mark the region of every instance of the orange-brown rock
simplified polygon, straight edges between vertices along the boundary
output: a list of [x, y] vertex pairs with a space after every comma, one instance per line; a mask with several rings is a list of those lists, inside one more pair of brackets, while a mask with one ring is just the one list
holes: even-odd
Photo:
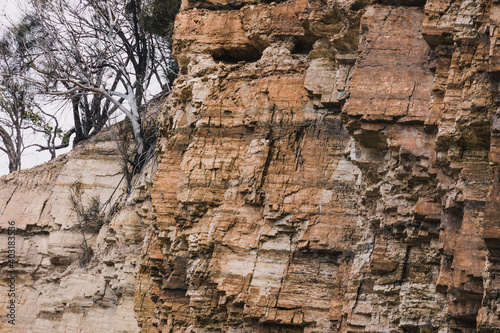
[[[157, 213], [154, 236], [165, 257], [162, 265], [157, 263], [145, 288], [159, 288], [159, 296], [150, 300], [160, 317], [143, 314], [139, 321], [147, 331], [167, 330], [180, 331], [188, 327], [197, 331], [246, 331], [355, 332], [468, 330], [476, 324], [496, 328], [493, 254], [498, 256], [497, 189], [494, 184], [495, 149], [495, 134], [488, 127], [493, 121], [495, 43], [488, 41], [484, 25], [495, 10], [478, 2], [452, 3], [437, 1], [400, 3], [396, 6], [335, 2], [324, 4], [292, 0], [276, 4], [242, 3], [227, 11], [218, 1], [184, 5], [174, 37], [175, 51], [181, 62], [181, 74], [168, 101], [159, 174], [153, 189], [153, 204]], [[215, 24], [190, 27], [188, 23], [205, 19]], [[488, 297], [484, 299], [485, 283], [490, 283]], [[463, 46], [452, 44], [461, 38]]]

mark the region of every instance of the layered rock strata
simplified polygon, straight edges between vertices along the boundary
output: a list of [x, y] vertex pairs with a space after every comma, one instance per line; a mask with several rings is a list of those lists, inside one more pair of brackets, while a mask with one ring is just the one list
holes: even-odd
[[[351, 140], [342, 122], [340, 112], [346, 89], [346, 82], [356, 54], [341, 54], [336, 58], [335, 46], [354, 52], [351, 28], [339, 20], [337, 9], [304, 1], [247, 5], [238, 10], [218, 9], [223, 4], [206, 4], [207, 9], [194, 8], [187, 2], [177, 18], [174, 47], [180, 66], [180, 74], [168, 103], [158, 174], [152, 194], [156, 218], [152, 235], [154, 251], [144, 251], [143, 263], [151, 278], [142, 281], [138, 293], [148, 303], [149, 311], [139, 312], [138, 319], [145, 331], [182, 331], [188, 328], [198, 331], [277, 331], [300, 332], [304, 330], [333, 331], [338, 324], [349, 271], [354, 255], [356, 234], [356, 188], [362, 183], [359, 169], [345, 157]], [[332, 30], [338, 32], [337, 41], [330, 41]]]
[[184, 2], [176, 23], [174, 49], [182, 69], [166, 112], [160, 171], [152, 192], [157, 216], [154, 225], [155, 249], [153, 258], [142, 252], [151, 276], [139, 292], [150, 290], [149, 313], [139, 314], [139, 321], [146, 331], [181, 331], [188, 328], [197, 331], [375, 332], [386, 331], [487, 331], [497, 329], [495, 264], [498, 253], [498, 190], [495, 185], [495, 58], [494, 7], [487, 3], [428, 1], [403, 2], [390, 5], [355, 2], [308, 2], [299, 0], [268, 4], [254, 3]]
[[[77, 227], [78, 219], [72, 205], [70, 192], [73, 184], [80, 183], [83, 189], [82, 202], [86, 208], [92, 197], [99, 197], [102, 204], [109, 200], [101, 209], [107, 212], [121, 202], [125, 187], [119, 153], [112, 132], [107, 131], [62, 157], [32, 169], [19, 171], [0, 178], [0, 263], [1, 269], [0, 332], [140, 332], [134, 311], [134, 298], [135, 278], [138, 273], [138, 260], [145, 234], [145, 228], [140, 214], [144, 216], [149, 206], [143, 180], [135, 193], [130, 199], [130, 205], [120, 210], [97, 232], [84, 232], [89, 251], [93, 253], [89, 264], [82, 268], [79, 263], [83, 253], [83, 235]], [[15, 264], [10, 268], [7, 242], [9, 221], [15, 221]], [[8, 305], [11, 299], [16, 300], [15, 325], [7, 322]], [[15, 296], [9, 296], [11, 274], [15, 275]]]

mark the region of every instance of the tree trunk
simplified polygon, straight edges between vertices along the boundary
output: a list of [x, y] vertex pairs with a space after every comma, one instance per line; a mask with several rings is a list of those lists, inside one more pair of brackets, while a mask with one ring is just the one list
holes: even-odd
[[16, 151], [15, 146], [8, 132], [2, 127], [0, 127], [0, 138], [1, 138], [6, 149], [7, 154], [9, 159], [9, 172], [17, 171], [19, 169], [20, 163], [20, 155], [19, 157]]
[[75, 138], [73, 142], [73, 146], [74, 146], [78, 143], [88, 138], [84, 134], [82, 128], [82, 126], [79, 111], [79, 107], [80, 99], [78, 96], [74, 96], [71, 98], [73, 110], [73, 116], [75, 127]]
[[144, 151], [144, 143], [140, 123], [135, 119], [133, 119], [129, 118], [132, 124], [133, 129], [133, 133], [136, 144], [136, 148], [137, 154], [139, 157]]

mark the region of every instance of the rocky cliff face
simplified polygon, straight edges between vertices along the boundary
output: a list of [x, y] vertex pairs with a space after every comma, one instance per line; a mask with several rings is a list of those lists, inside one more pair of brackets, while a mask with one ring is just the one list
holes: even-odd
[[[77, 173], [71, 166], [88, 156], [81, 150], [61, 161], [56, 173], [49, 165], [2, 180], [2, 230], [7, 220], [16, 217], [22, 233], [22, 284], [27, 286], [19, 305], [21, 328], [41, 331], [250, 332], [495, 332], [500, 331], [500, 179], [499, 46], [500, 3], [493, 1], [439, 0], [418, 1], [337, 1], [292, 0], [280, 2], [201, 0], [184, 0], [176, 20], [174, 50], [181, 72], [162, 110], [158, 168], [149, 194], [145, 175], [134, 197], [94, 239], [94, 258], [87, 271], [70, 262], [80, 241], [71, 233], [71, 209], [64, 193]], [[107, 159], [92, 162], [92, 170], [106, 169], [106, 173], [85, 174], [88, 191], [111, 191], [119, 181], [117, 157], [110, 152]], [[40, 192], [33, 204], [22, 199]]]
[[139, 293], [150, 291], [150, 311], [138, 314], [139, 322], [149, 331], [246, 331], [321, 332], [440, 331], [487, 332], [499, 329], [497, 266], [499, 239], [496, 133], [497, 85], [497, 3], [475, 1], [404, 1], [387, 4], [355, 1], [294, 1], [274, 3], [200, 1], [185, 1], [177, 18], [174, 47], [182, 70], [165, 112], [163, 148], [152, 198], [156, 214], [153, 235], [157, 257], [143, 263], [151, 276]]
[[[0, 332], [140, 332], [134, 313], [134, 299], [135, 277], [138, 273], [138, 260], [145, 234], [145, 227], [140, 214], [148, 207], [147, 195], [138, 187], [135, 196], [131, 197], [131, 204], [114, 215], [110, 223], [102, 227], [100, 232], [86, 232], [88, 246], [92, 248], [93, 256], [88, 266], [81, 268], [78, 262], [83, 253], [82, 246], [83, 236], [75, 225], [78, 221], [70, 199], [70, 188], [76, 182], [81, 183], [83, 188], [82, 202], [86, 206], [92, 196], [100, 196], [101, 203], [110, 200], [103, 209], [108, 211], [119, 202], [124, 190], [119, 154], [112, 133], [106, 131], [85, 145], [80, 145], [70, 153], [50, 162], [32, 169], [19, 171], [0, 178], [0, 256], [1, 276], [0, 313], [2, 318], [0, 325]], [[8, 221], [15, 221], [15, 263], [12, 270], [8, 259]], [[15, 326], [7, 322], [8, 305], [11, 299], [16, 300]], [[11, 282], [14, 286], [15, 298], [8, 295]], [[16, 279], [10, 282], [11, 273]]]

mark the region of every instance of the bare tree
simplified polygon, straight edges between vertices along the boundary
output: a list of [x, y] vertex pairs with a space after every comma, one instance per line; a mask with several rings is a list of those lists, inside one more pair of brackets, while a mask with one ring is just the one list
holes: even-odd
[[63, 0], [53, 1], [31, 0], [35, 9], [34, 14], [42, 29], [36, 41], [39, 52], [34, 53], [32, 59], [32, 67], [36, 69], [38, 76], [29, 78], [47, 93], [56, 96], [65, 96], [71, 99], [77, 140], [84, 139], [98, 132], [104, 125], [111, 114], [117, 110], [122, 111], [131, 122], [138, 155], [142, 154], [145, 149], [143, 124], [141, 118], [142, 109], [148, 98], [147, 92], [153, 81], [161, 86], [170, 84], [169, 78], [173, 72], [170, 66], [170, 49], [167, 39], [146, 32], [141, 19], [143, 17], [142, 0], [91, 0], [77, 1]]
[[0, 137], [4, 146], [0, 146], [0, 150], [7, 154], [9, 161], [9, 173], [21, 169], [21, 156], [23, 149], [23, 128], [25, 121], [25, 112], [23, 109], [25, 105], [24, 101], [25, 95], [23, 91], [23, 87], [18, 86], [14, 83], [10, 83], [2, 80], [2, 90], [0, 93]]
[[[24, 21], [6, 31], [0, 43], [0, 135], [1, 143], [0, 150], [7, 154], [9, 161], [9, 171], [12, 172], [21, 169], [21, 157], [24, 151], [31, 146], [46, 147], [52, 150], [52, 157], [55, 157], [54, 148], [57, 147], [56, 140], [63, 134], [56, 117], [45, 112], [39, 107], [35, 100], [36, 93], [31, 82], [19, 79], [19, 76], [24, 76], [29, 72], [30, 64], [29, 58], [26, 52], [27, 40], [27, 35], [30, 29], [30, 22]], [[47, 147], [37, 144], [25, 145], [25, 137], [29, 132], [42, 133], [47, 140]]]

